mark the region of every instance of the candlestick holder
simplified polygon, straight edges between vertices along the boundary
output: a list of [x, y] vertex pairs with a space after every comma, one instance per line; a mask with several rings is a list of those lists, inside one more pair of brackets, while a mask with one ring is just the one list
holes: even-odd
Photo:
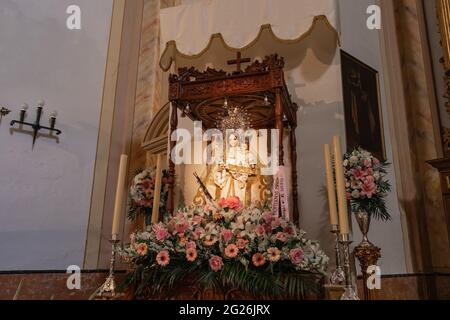
[[51, 114], [49, 119], [50, 127], [44, 126], [40, 124], [43, 112], [43, 108], [46, 102], [43, 101], [39, 101], [36, 113], [36, 118], [34, 123], [26, 122], [25, 120], [25, 116], [27, 112], [28, 106], [27, 104], [24, 104], [20, 112], [20, 119], [11, 121], [10, 126], [12, 127], [16, 124], [20, 124], [20, 127], [25, 126], [32, 127], [33, 145], [34, 147], [39, 131], [43, 129], [48, 130], [52, 135], [53, 131], [58, 136], [63, 132], [60, 130], [55, 128], [56, 121], [56, 117], [57, 113], [55, 112]]
[[335, 270], [332, 274], [330, 280], [333, 285], [338, 285], [344, 282], [345, 280], [345, 275], [341, 262], [341, 250], [339, 238], [339, 226], [337, 225], [332, 225], [331, 227], [331, 231], [335, 236], [335, 252], [336, 266]]
[[351, 274], [350, 261], [350, 245], [352, 242], [348, 234], [340, 234], [340, 244], [342, 245], [344, 258], [344, 262], [345, 284], [345, 291], [340, 300], [360, 300], [353, 287]]
[[119, 242], [116, 235], [112, 235], [110, 242], [112, 246], [112, 250], [110, 264], [109, 274], [104, 283], [99, 289], [97, 295], [95, 295], [99, 298], [113, 298], [117, 296], [116, 288], [117, 288], [115, 277], [115, 267], [116, 257], [117, 245]]
[[5, 107], [0, 107], [0, 118], [7, 115], [12, 111], [7, 108]]

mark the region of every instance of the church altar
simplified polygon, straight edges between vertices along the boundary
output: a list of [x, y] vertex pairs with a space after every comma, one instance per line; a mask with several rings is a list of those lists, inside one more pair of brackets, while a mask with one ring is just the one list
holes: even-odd
[[[197, 24], [198, 15], [202, 6], [182, 6], [165, 10], [161, 13], [161, 38], [166, 47], [160, 59], [161, 69], [171, 72], [165, 74], [167, 87], [162, 90], [168, 97], [167, 109], [155, 116], [160, 128], [165, 120], [168, 126], [167, 144], [168, 179], [167, 217], [158, 209], [161, 184], [157, 178], [154, 188], [152, 224], [132, 233], [129, 245], [120, 252], [122, 258], [132, 266], [125, 279], [125, 284], [132, 289], [137, 299], [320, 299], [324, 297], [324, 285], [327, 274], [328, 258], [320, 248], [318, 241], [306, 239], [305, 232], [298, 227], [300, 215], [298, 203], [297, 144], [298, 107], [289, 91], [286, 79], [286, 71], [299, 63], [299, 58], [293, 56], [311, 34], [320, 35], [321, 49], [333, 56], [338, 40], [338, 34], [335, 28], [335, 2], [330, 0], [306, 1], [311, 11], [305, 10], [305, 1], [295, 15], [284, 11], [271, 0], [260, 1], [253, 19], [245, 19], [241, 6], [252, 8], [256, 1], [237, 2], [233, 0], [234, 4], [225, 10], [223, 1], [209, 1], [207, 16], [216, 17], [205, 24]], [[192, 141], [179, 137], [190, 131], [184, 126], [193, 124], [201, 136], [200, 147], [206, 147], [207, 163], [201, 163], [201, 175], [194, 171], [187, 175], [189, 163], [180, 164], [176, 150], [184, 143]], [[164, 137], [158, 138], [158, 161], [156, 172], [161, 171]], [[240, 31], [222, 17], [241, 18]], [[182, 192], [194, 193], [194, 197], [183, 197]], [[289, 19], [293, 23], [289, 28], [283, 29]], [[196, 128], [196, 122], [201, 122], [200, 128]], [[168, 121], [161, 118], [167, 114]]]
[[[265, 57], [262, 62], [256, 61], [241, 71], [239, 54], [237, 60], [230, 63], [237, 63], [237, 71], [230, 73], [209, 68], [204, 73], [194, 68], [183, 68], [169, 78], [169, 98], [172, 104], [171, 120], [170, 124], [171, 150], [175, 149], [177, 144], [175, 133], [178, 127], [178, 109], [194, 121], [202, 121], [203, 131], [219, 127], [219, 140], [227, 139], [225, 155], [223, 145], [218, 149], [214, 148], [215, 164], [209, 170], [207, 178], [214, 181], [214, 200], [237, 195], [247, 206], [255, 202], [251, 200], [252, 193], [250, 179], [255, 178], [260, 181], [260, 203], [272, 200], [270, 187], [264, 181], [257, 158], [257, 147], [249, 148], [258, 142], [251, 140], [259, 138], [255, 135], [240, 137], [239, 130], [245, 131], [277, 128], [278, 140], [276, 166], [284, 166], [285, 156], [283, 142], [285, 130], [289, 133], [289, 161], [291, 165], [292, 197], [293, 208], [292, 212], [294, 221], [298, 221], [297, 160], [296, 145], [295, 129], [297, 125], [296, 114], [298, 107], [291, 99], [285, 83], [283, 70], [284, 59], [275, 54]], [[169, 213], [174, 211], [175, 162], [169, 159]], [[206, 200], [193, 202], [198, 205], [206, 205]], [[246, 118], [239, 122], [239, 114], [246, 114]], [[233, 120], [233, 113], [237, 113], [237, 119]], [[195, 200], [203, 196], [199, 194]]]

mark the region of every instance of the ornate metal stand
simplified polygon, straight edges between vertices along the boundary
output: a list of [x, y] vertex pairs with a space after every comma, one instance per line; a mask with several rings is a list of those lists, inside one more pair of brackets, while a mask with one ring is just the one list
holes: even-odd
[[341, 234], [340, 237], [340, 243], [343, 247], [344, 261], [345, 283], [345, 291], [340, 300], [360, 300], [355, 291], [352, 284], [351, 274], [350, 261], [350, 252], [349, 247], [352, 242], [348, 234]]
[[360, 262], [361, 270], [363, 278], [363, 286], [364, 300], [376, 300], [375, 291], [368, 288], [367, 281], [368, 277], [367, 273], [367, 269], [371, 266], [376, 265], [378, 260], [381, 256], [381, 249], [371, 244], [369, 245], [360, 245], [355, 248], [355, 255]]
[[113, 235], [111, 240], [110, 241], [112, 245], [112, 252], [111, 256], [110, 265], [109, 275], [103, 285], [100, 287], [98, 292], [96, 296], [98, 298], [112, 298], [116, 297], [117, 293], [116, 292], [116, 285], [114, 272], [115, 270], [116, 252], [119, 241], [117, 238], [117, 235]]
[[345, 274], [342, 268], [341, 259], [341, 254], [339, 238], [339, 226], [337, 225], [332, 225], [331, 227], [331, 231], [335, 236], [336, 241], [335, 248], [336, 268], [332, 275], [330, 280], [333, 285], [338, 285], [344, 282], [345, 280]]

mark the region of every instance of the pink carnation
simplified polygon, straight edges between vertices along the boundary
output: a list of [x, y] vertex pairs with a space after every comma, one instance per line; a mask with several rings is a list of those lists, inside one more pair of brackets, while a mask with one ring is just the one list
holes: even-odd
[[217, 272], [221, 270], [223, 266], [223, 261], [221, 257], [213, 255], [209, 260], [209, 264], [212, 271]]
[[295, 265], [299, 265], [301, 264], [303, 260], [304, 254], [303, 250], [300, 248], [296, 248], [291, 250], [289, 255], [291, 262]]

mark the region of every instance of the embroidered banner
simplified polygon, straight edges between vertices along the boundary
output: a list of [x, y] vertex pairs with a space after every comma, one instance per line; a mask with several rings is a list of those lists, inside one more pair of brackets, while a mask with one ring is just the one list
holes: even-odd
[[281, 212], [281, 216], [287, 220], [289, 220], [289, 215], [288, 196], [287, 185], [285, 177], [285, 166], [279, 166], [276, 174], [274, 177], [274, 181], [272, 195], [272, 214], [276, 216], [280, 216], [280, 210]]

